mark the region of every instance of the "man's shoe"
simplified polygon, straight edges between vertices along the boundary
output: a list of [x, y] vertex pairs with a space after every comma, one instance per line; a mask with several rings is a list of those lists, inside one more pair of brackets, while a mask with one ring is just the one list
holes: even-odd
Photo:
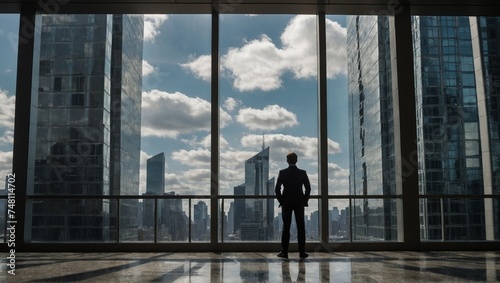
[[307, 253], [303, 252], [302, 251], [299, 255], [300, 258], [307, 258], [309, 255]]
[[277, 257], [284, 258], [288, 259], [288, 253], [286, 252], [281, 251], [277, 256]]

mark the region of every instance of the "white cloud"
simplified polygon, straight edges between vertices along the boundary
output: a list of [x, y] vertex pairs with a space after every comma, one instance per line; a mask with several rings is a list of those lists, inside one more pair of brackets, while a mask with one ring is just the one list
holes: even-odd
[[8, 129], [12, 129], [14, 128], [15, 106], [15, 96], [9, 96], [7, 92], [8, 91], [1, 90], [0, 88], [0, 126], [6, 127]]
[[250, 129], [255, 130], [274, 130], [287, 127], [291, 127], [298, 124], [296, 115], [293, 113], [278, 105], [270, 105], [262, 109], [246, 108], [240, 109], [239, 113], [236, 120]]
[[328, 163], [328, 189], [330, 194], [345, 195], [349, 194], [349, 174], [350, 176], [349, 169], [343, 168], [337, 164], [333, 163]]
[[5, 176], [6, 176], [13, 173], [12, 167], [13, 157], [13, 152], [11, 151], [4, 152], [0, 151], [0, 183], [1, 189], [5, 189]]
[[[310, 15], [299, 15], [292, 18], [280, 37], [282, 48], [278, 47], [267, 35], [262, 35], [258, 38], [247, 42], [241, 47], [231, 47], [226, 54], [221, 57], [221, 69], [234, 79], [233, 86], [240, 91], [248, 91], [257, 90], [270, 91], [281, 87], [282, 83], [281, 77], [284, 72], [291, 71], [296, 78], [312, 78], [317, 76], [316, 16]], [[341, 75], [346, 75], [347, 64], [346, 35], [346, 28], [341, 27], [337, 22], [326, 20], [327, 54], [327, 75], [329, 79]], [[203, 69], [210, 65], [209, 63], [199, 64], [206, 60], [203, 56], [196, 59], [183, 65], [200, 77]]]
[[157, 71], [157, 68], [156, 68], [150, 64], [145, 60], [143, 60], [142, 63], [142, 73], [143, 77], [147, 76]]
[[11, 130], [8, 130], [4, 132], [3, 136], [0, 136], [0, 144], [13, 144], [14, 134], [15, 133]]
[[329, 163], [328, 166], [328, 175], [329, 177], [344, 178], [348, 178], [349, 176], [349, 169], [342, 168], [342, 167], [337, 164], [333, 163]]
[[199, 78], [205, 81], [210, 81], [211, 79], [211, 56], [209, 55], [203, 55], [199, 57], [194, 59], [187, 63], [181, 64], [179, 65], [182, 67], [187, 70], [191, 71], [193, 73]]
[[160, 30], [159, 29], [162, 24], [168, 19], [168, 15], [156, 14], [146, 14], [148, 15], [144, 15], [144, 40], [147, 41], [154, 42], [156, 37], [160, 34]]
[[[271, 158], [275, 160], [285, 160], [286, 154], [292, 151], [297, 153], [299, 159], [304, 159], [317, 160], [318, 156], [318, 139], [314, 137], [301, 137], [279, 134], [266, 134], [264, 137], [265, 145], [271, 147]], [[244, 147], [251, 148], [258, 148], [262, 143], [264, 138], [260, 135], [249, 135], [242, 137], [241, 142]], [[342, 151], [338, 143], [328, 138], [328, 151], [331, 155]]]
[[209, 194], [210, 190], [210, 167], [211, 155], [209, 149], [197, 149], [195, 150], [182, 150], [171, 152], [171, 158], [175, 163], [189, 167], [191, 169], [183, 170], [177, 174], [168, 174], [166, 178], [166, 191], [174, 191], [178, 194]]
[[[210, 132], [211, 128], [211, 103], [198, 97], [194, 98], [178, 92], [172, 93], [156, 90], [152, 90], [148, 92], [143, 92], [142, 99], [142, 127], [141, 131], [143, 136], [151, 136], [175, 138], [180, 134], [192, 133], [202, 131]], [[221, 109], [220, 112], [220, 124], [223, 128], [231, 119], [230, 115]]]
[[306, 16], [297, 16], [291, 19], [281, 36], [281, 40], [283, 44], [284, 63], [287, 69], [291, 70], [297, 78], [302, 78], [315, 77], [317, 73], [317, 54], [316, 21], [316, 16]]
[[237, 100], [231, 97], [228, 97], [225, 101], [223, 106], [224, 106], [225, 109], [229, 111], [233, 111], [235, 109], [240, 105], [242, 104], [240, 100]]
[[177, 194], [182, 193], [190, 187], [182, 183], [179, 179], [177, 174], [168, 173], [166, 174], [165, 175], [165, 190], [166, 192], [175, 191], [176, 193]]
[[326, 38], [327, 46], [326, 50], [327, 54], [327, 78], [332, 79], [340, 75], [345, 76], [347, 75], [347, 29], [343, 27], [338, 23], [330, 20], [326, 20]]
[[198, 149], [194, 150], [181, 150], [172, 152], [172, 160], [179, 162], [184, 165], [191, 167], [200, 168], [210, 168], [211, 154], [210, 150], [206, 149]]
[[282, 82], [280, 78], [284, 70], [284, 58], [281, 50], [277, 48], [270, 38], [263, 34], [260, 39], [253, 40], [247, 43], [242, 48], [230, 48], [226, 55], [222, 56], [221, 61], [223, 69], [228, 70], [234, 79], [233, 86], [240, 91], [248, 91], [258, 89], [267, 91], [279, 88]]
[[[210, 149], [211, 147], [211, 134], [206, 135], [208, 136], [203, 137], [199, 140], [198, 137], [194, 137], [191, 139], [182, 139], [183, 142], [187, 144], [193, 148], [201, 147], [203, 148]], [[229, 145], [222, 135], [219, 135], [219, 147], [222, 149], [228, 148]]]

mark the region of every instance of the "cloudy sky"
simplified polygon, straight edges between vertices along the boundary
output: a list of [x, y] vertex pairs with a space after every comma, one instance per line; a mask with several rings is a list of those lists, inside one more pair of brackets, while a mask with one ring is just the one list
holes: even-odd
[[0, 48], [1, 52], [0, 61], [0, 177], [0, 186], [4, 187], [5, 175], [12, 173], [12, 152], [14, 121], [15, 99], [15, 84], [17, 60], [17, 33], [19, 22], [19, 16], [8, 15], [0, 14]]
[[[270, 177], [277, 176], [278, 170], [286, 166], [285, 154], [293, 150], [299, 154], [298, 166], [307, 170], [313, 185], [313, 193], [317, 194], [318, 170], [318, 126], [316, 20], [314, 16], [272, 15], [222, 15], [220, 19], [220, 177], [220, 194], [232, 194], [234, 186], [244, 183], [244, 161], [260, 151], [263, 144], [270, 147]], [[211, 70], [211, 15], [156, 15], [145, 17], [143, 77], [141, 163], [141, 192], [145, 192], [145, 160], [163, 151], [166, 157], [166, 191], [173, 191], [177, 194], [210, 194], [210, 156], [212, 151], [210, 132], [211, 103], [210, 92]], [[346, 37], [345, 18], [340, 16], [327, 17], [328, 114], [329, 190], [330, 194], [348, 194], [348, 149], [346, 63]], [[3, 54], [0, 58], [0, 176], [11, 172], [16, 61], [16, 51], [18, 16], [0, 15], [0, 48]]]

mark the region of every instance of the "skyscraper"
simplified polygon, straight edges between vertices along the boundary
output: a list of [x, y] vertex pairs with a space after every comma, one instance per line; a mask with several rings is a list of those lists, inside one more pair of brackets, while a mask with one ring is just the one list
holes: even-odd
[[[419, 172], [420, 178], [419, 189], [421, 194], [483, 194], [484, 188], [480, 141], [477, 90], [474, 68], [474, 60], [469, 17], [413, 17], [415, 76], [416, 99]], [[431, 240], [479, 240], [485, 238], [484, 221], [476, 221], [484, 218], [484, 204], [483, 200], [443, 198], [445, 199], [421, 199], [422, 210], [421, 238]]]
[[209, 229], [208, 231], [210, 221], [208, 213], [208, 207], [204, 201], [199, 201], [198, 203], [194, 205], [194, 212], [193, 231], [193, 235], [195, 239], [204, 240], [208, 240], [209, 238]]
[[165, 190], [165, 156], [163, 152], [152, 157], [147, 160], [146, 193], [149, 194], [160, 195], [164, 194]]
[[[395, 195], [394, 131], [392, 109], [392, 104], [389, 33], [387, 17], [361, 16], [350, 16], [347, 24], [348, 34], [348, 68], [350, 167], [350, 194], [359, 196], [382, 195]], [[387, 240], [397, 240], [397, 230], [395, 212], [395, 202], [391, 200], [356, 199], [354, 202], [352, 235], [354, 240], [362, 240], [372, 238]]]
[[[122, 15], [86, 15], [82, 14], [66, 15], [41, 15], [40, 49], [35, 57], [39, 57], [38, 98], [36, 134], [34, 186], [28, 188], [28, 195], [102, 196], [124, 194], [138, 194], [139, 174], [142, 63], [143, 17]], [[120, 240], [137, 239], [137, 201], [127, 200], [120, 203], [120, 219], [116, 219], [117, 202], [109, 199], [72, 199], [63, 199], [35, 201], [27, 205], [32, 214], [31, 231], [26, 231], [32, 241], [116, 241], [116, 221], [120, 221]]]
[[[165, 156], [163, 152], [148, 159], [146, 165], [146, 191], [145, 195], [163, 195], [165, 191]], [[155, 215], [154, 216], [155, 200], [151, 199], [145, 199], [143, 203], [143, 225], [147, 227], [153, 227]], [[163, 209], [164, 200], [159, 200], [156, 206], [157, 210], [158, 224], [161, 224], [163, 220]]]
[[[274, 198], [269, 199], [244, 199], [244, 211], [242, 211], [242, 216], [235, 212], [235, 229], [238, 227], [236, 223], [239, 224], [241, 240], [270, 240], [273, 236], [274, 202]], [[274, 195], [274, 178], [269, 179], [269, 147], [263, 148], [260, 152], [245, 161], [245, 183], [237, 187], [244, 187], [244, 195], [249, 196]]]
[[[414, 54], [419, 190], [420, 195], [479, 195], [492, 193], [499, 169], [495, 162], [500, 156], [496, 149], [485, 148], [498, 143], [498, 106], [496, 102], [494, 78], [498, 76], [498, 70], [492, 62], [498, 58], [495, 35], [500, 31], [495, 18], [414, 16], [412, 22]], [[373, 194], [394, 194], [394, 144], [392, 124], [392, 105], [389, 37], [387, 17], [349, 16], [348, 33], [349, 103], [350, 107], [351, 193], [358, 195], [379, 188]], [[493, 200], [489, 199], [441, 197], [420, 199], [421, 240], [478, 240], [493, 239], [493, 234], [498, 233], [498, 216], [492, 215]], [[387, 234], [375, 234], [368, 226], [372, 217], [380, 211], [386, 216], [377, 220], [380, 229], [387, 231], [395, 216], [395, 206], [386, 204], [376, 207], [364, 201], [353, 209], [353, 237], [358, 237], [364, 233], [358, 223], [366, 224], [366, 236], [385, 239], [395, 239]], [[488, 129], [484, 133], [479, 129]]]

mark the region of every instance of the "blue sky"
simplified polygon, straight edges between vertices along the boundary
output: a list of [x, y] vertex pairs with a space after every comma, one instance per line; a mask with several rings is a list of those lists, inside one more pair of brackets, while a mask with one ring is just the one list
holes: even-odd
[[[308, 171], [313, 185], [313, 193], [317, 193], [318, 154], [317, 149], [317, 88], [316, 21], [314, 16], [272, 15], [222, 15], [220, 19], [220, 163], [220, 193], [232, 194], [233, 187], [244, 182], [244, 161], [258, 152], [263, 144], [271, 147], [270, 177], [275, 176], [280, 168], [286, 167], [285, 154], [292, 150], [299, 154], [298, 166]], [[144, 43], [141, 160], [141, 193], [145, 190], [145, 160], [162, 151], [166, 156], [166, 191], [174, 191], [178, 194], [210, 194], [210, 85], [211, 15], [146, 15], [145, 20], [145, 39]], [[337, 194], [348, 194], [348, 149], [345, 17], [330, 15], [327, 19], [329, 150], [329, 192]], [[0, 15], [0, 46], [3, 55], [0, 60], [0, 171], [2, 175], [9, 174], [12, 155], [13, 108], [15, 87], [16, 51], [12, 46], [17, 34], [18, 16]]]

